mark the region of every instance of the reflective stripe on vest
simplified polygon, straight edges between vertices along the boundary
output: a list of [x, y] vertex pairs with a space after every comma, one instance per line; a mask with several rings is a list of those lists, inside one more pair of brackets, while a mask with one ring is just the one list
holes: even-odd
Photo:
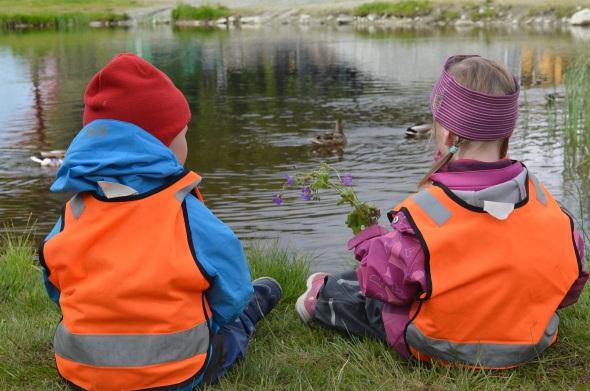
[[413, 323], [409, 323], [406, 333], [406, 340], [411, 346], [428, 355], [452, 363], [464, 363], [475, 366], [482, 366], [488, 368], [507, 368], [535, 358], [552, 344], [557, 336], [559, 321], [558, 315], [554, 314], [540, 341], [529, 344], [472, 343], [457, 343], [447, 340], [430, 338], [423, 334]]
[[536, 357], [556, 340], [559, 320], [555, 311], [580, 273], [581, 264], [575, 246], [572, 221], [534, 176], [530, 175], [527, 183], [528, 197], [516, 205], [507, 220], [500, 220], [486, 213], [484, 209], [467, 204], [442, 185], [436, 184], [404, 200], [394, 210], [406, 216], [422, 246], [425, 257], [426, 290], [412, 305], [409, 323], [406, 328], [405, 339], [409, 349], [416, 358], [427, 361], [434, 360], [497, 369], [515, 366]]
[[529, 174], [530, 178], [535, 188], [536, 199], [542, 204], [542, 205], [547, 206], [547, 199], [538, 179], [535, 175]]
[[206, 353], [209, 346], [209, 329], [206, 323], [202, 323], [188, 330], [175, 333], [163, 334], [115, 335], [106, 335], [74, 334], [68, 331], [61, 321], [57, 328], [54, 340], [54, 346], [55, 352], [64, 358], [86, 365], [116, 367], [133, 367], [160, 364], [186, 359], [201, 353]]
[[426, 214], [434, 221], [435, 221], [437, 225], [442, 226], [451, 216], [450, 211], [427, 190], [422, 190], [416, 194], [411, 197], [414, 202], [423, 209]]
[[73, 216], [75, 219], [79, 219], [85, 208], [84, 202], [83, 199], [83, 193], [76, 193], [70, 200], [70, 204]]

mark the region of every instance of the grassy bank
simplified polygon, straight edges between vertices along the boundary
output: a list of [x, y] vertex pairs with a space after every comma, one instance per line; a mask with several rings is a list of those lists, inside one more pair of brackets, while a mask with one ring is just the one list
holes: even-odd
[[184, 4], [175, 7], [172, 12], [172, 21], [187, 21], [192, 20], [205, 21], [209, 21], [230, 16], [230, 11], [227, 7], [220, 5], [207, 5], [196, 7]]
[[121, 22], [130, 19], [126, 13], [103, 12], [81, 13], [65, 13], [61, 14], [57, 13], [29, 14], [4, 14], [0, 13], [0, 29], [9, 30], [24, 28], [63, 29], [74, 27], [87, 26], [94, 22], [99, 22], [107, 25]]
[[129, 18], [125, 11], [143, 5], [143, 2], [136, 0], [87, 0], [0, 0], [0, 29], [33, 28], [61, 29], [70, 27], [87, 26], [92, 22], [101, 22], [106, 24], [124, 21]]
[[543, 1], [535, 3], [530, 3], [526, 1], [492, 1], [478, 2], [460, 1], [450, 2], [442, 0], [400, 0], [398, 1], [380, 1], [364, 3], [354, 8], [352, 13], [356, 16], [363, 16], [374, 15], [380, 17], [415, 17], [432, 15], [438, 20], [455, 20], [463, 16], [474, 21], [497, 18], [499, 15], [514, 14], [526, 17], [551, 16], [557, 18], [570, 17], [580, 4], [576, 3]]
[[[536, 390], [587, 389], [590, 385], [590, 299], [588, 288], [581, 303], [561, 312], [560, 342], [541, 358], [519, 369], [499, 372], [422, 366], [406, 363], [393, 351], [379, 341], [353, 338], [321, 329], [304, 327], [298, 320], [293, 309], [296, 298], [304, 289], [305, 278], [309, 272], [309, 261], [291, 252], [276, 248], [259, 248], [248, 251], [253, 276], [270, 275], [278, 279], [284, 287], [284, 297], [279, 307], [266, 319], [260, 323], [246, 359], [234, 368], [215, 390], [372, 390], [462, 390], [515, 389]], [[58, 379], [51, 356], [51, 341], [54, 328], [59, 319], [58, 311], [46, 297], [40, 279], [38, 267], [32, 262], [34, 253], [28, 240], [11, 238], [3, 241], [0, 259], [0, 390], [61, 390], [66, 388]]]
[[137, 7], [144, 6], [147, 1], [139, 0], [0, 0], [0, 10], [4, 13], [12, 13], [14, 14], [35, 12], [40, 13], [56, 13], [58, 14], [71, 12], [90, 13], [94, 13], [120, 11], [125, 11]]
[[370, 14], [381, 16], [411, 17], [427, 15], [432, 12], [433, 6], [431, 1], [425, 0], [403, 0], [399, 2], [375, 2], [362, 4], [353, 10], [353, 14], [356, 16], [366, 16]]

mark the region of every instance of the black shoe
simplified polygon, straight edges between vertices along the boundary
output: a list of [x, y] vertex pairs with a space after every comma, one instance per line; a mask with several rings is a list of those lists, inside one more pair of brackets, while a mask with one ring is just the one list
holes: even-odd
[[279, 283], [273, 277], [261, 277], [254, 280], [252, 283], [254, 289], [254, 293], [248, 305], [247, 312], [250, 318], [255, 322], [259, 321], [262, 318], [270, 313], [273, 308], [277, 305], [280, 300], [282, 293], [282, 289]]

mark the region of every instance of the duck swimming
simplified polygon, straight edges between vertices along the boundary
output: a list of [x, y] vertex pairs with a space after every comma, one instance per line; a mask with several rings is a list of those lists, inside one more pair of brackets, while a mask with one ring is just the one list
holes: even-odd
[[58, 158], [50, 157], [52, 158], [40, 158], [36, 156], [32, 156], [31, 155], [30, 160], [39, 164], [44, 167], [49, 167], [56, 168], [60, 166], [63, 162], [63, 160]]
[[414, 138], [421, 139], [430, 137], [430, 133], [432, 128], [432, 124], [421, 124], [417, 125], [414, 125], [407, 128], [405, 134], [406, 134], [406, 138]]
[[63, 159], [65, 155], [66, 150], [52, 150], [50, 151], [41, 151], [40, 153], [41, 157], [46, 158], [52, 158]]
[[40, 152], [40, 156], [31, 156], [30, 159], [32, 161], [39, 164], [44, 167], [50, 167], [55, 168], [59, 167], [63, 163], [63, 159], [65, 155], [65, 150], [53, 150], [51, 151], [44, 151]]
[[348, 142], [343, 132], [343, 123], [342, 119], [337, 119], [334, 132], [328, 132], [322, 135], [319, 135], [314, 138], [309, 139], [313, 146], [322, 147], [343, 146]]

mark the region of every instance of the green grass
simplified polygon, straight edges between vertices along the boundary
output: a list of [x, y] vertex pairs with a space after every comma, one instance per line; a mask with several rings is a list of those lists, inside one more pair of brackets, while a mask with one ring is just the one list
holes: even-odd
[[80, 12], [84, 13], [124, 11], [133, 8], [143, 6], [146, 2], [142, 0], [0, 0], [0, 12], [8, 14], [27, 14], [33, 12], [38, 14], [47, 13], [55, 13], [59, 14]]
[[61, 29], [83, 26], [88, 26], [92, 21], [109, 22], [115, 22], [124, 21], [129, 19], [128, 15], [124, 13], [114, 13], [106, 12], [76, 13], [66, 13], [62, 14], [50, 13], [36, 14], [38, 13], [24, 14], [6, 14], [0, 13], [0, 29], [9, 30], [25, 27], [30, 28]]
[[[209, 390], [403, 390], [503, 390], [508, 389], [537, 390], [590, 389], [590, 296], [587, 288], [580, 303], [561, 312], [560, 341], [539, 359], [518, 369], [498, 372], [467, 369], [435, 367], [407, 363], [383, 343], [370, 339], [360, 339], [323, 329], [305, 327], [297, 319], [294, 309], [295, 298], [305, 289], [305, 279], [309, 273], [310, 259], [276, 246], [251, 248], [247, 252], [253, 276], [271, 275], [283, 285], [284, 295], [281, 304], [258, 325], [246, 359], [234, 367], [218, 386]], [[39, 268], [33, 262], [34, 252], [28, 238], [4, 238], [0, 246], [0, 390], [66, 390], [65, 386], [58, 378], [52, 358], [51, 343], [54, 328], [60, 318], [55, 305], [47, 299], [41, 283]]]
[[565, 97], [564, 118], [564, 126], [566, 137], [566, 155], [570, 167], [577, 168], [580, 166], [585, 166], [585, 172], [588, 173], [590, 164], [590, 124], [590, 54], [577, 60], [566, 72], [564, 76]]
[[381, 16], [412, 17], [427, 15], [432, 11], [433, 7], [431, 2], [427, 0], [403, 0], [398, 2], [375, 2], [363, 4], [357, 7], [353, 11], [354, 15], [359, 16], [366, 16], [370, 14], [375, 14]]
[[129, 19], [125, 10], [142, 5], [142, 1], [135, 0], [20, 0], [0, 0], [0, 29], [6, 30], [21, 27], [55, 29], [62, 29], [74, 27], [88, 26], [91, 21], [110, 22], [123, 21]]
[[230, 16], [230, 11], [227, 7], [220, 5], [207, 5], [196, 7], [182, 4], [184, 5], [178, 5], [172, 12], [172, 19], [175, 21], [203, 20], [208, 21]]
[[454, 21], [460, 19], [461, 15], [460, 11], [456, 9], [445, 8], [441, 8], [436, 16], [436, 21]]
[[497, 14], [497, 9], [492, 6], [488, 6], [480, 7], [482, 8], [478, 7], [477, 6], [475, 10], [471, 12], [471, 19], [475, 21], [477, 21], [485, 19], [495, 18]]
[[545, 5], [531, 6], [528, 11], [528, 15], [532, 17], [541, 16], [554, 15], [559, 18], [570, 17], [576, 12], [577, 8], [575, 5], [570, 5], [548, 4], [550, 5]]

